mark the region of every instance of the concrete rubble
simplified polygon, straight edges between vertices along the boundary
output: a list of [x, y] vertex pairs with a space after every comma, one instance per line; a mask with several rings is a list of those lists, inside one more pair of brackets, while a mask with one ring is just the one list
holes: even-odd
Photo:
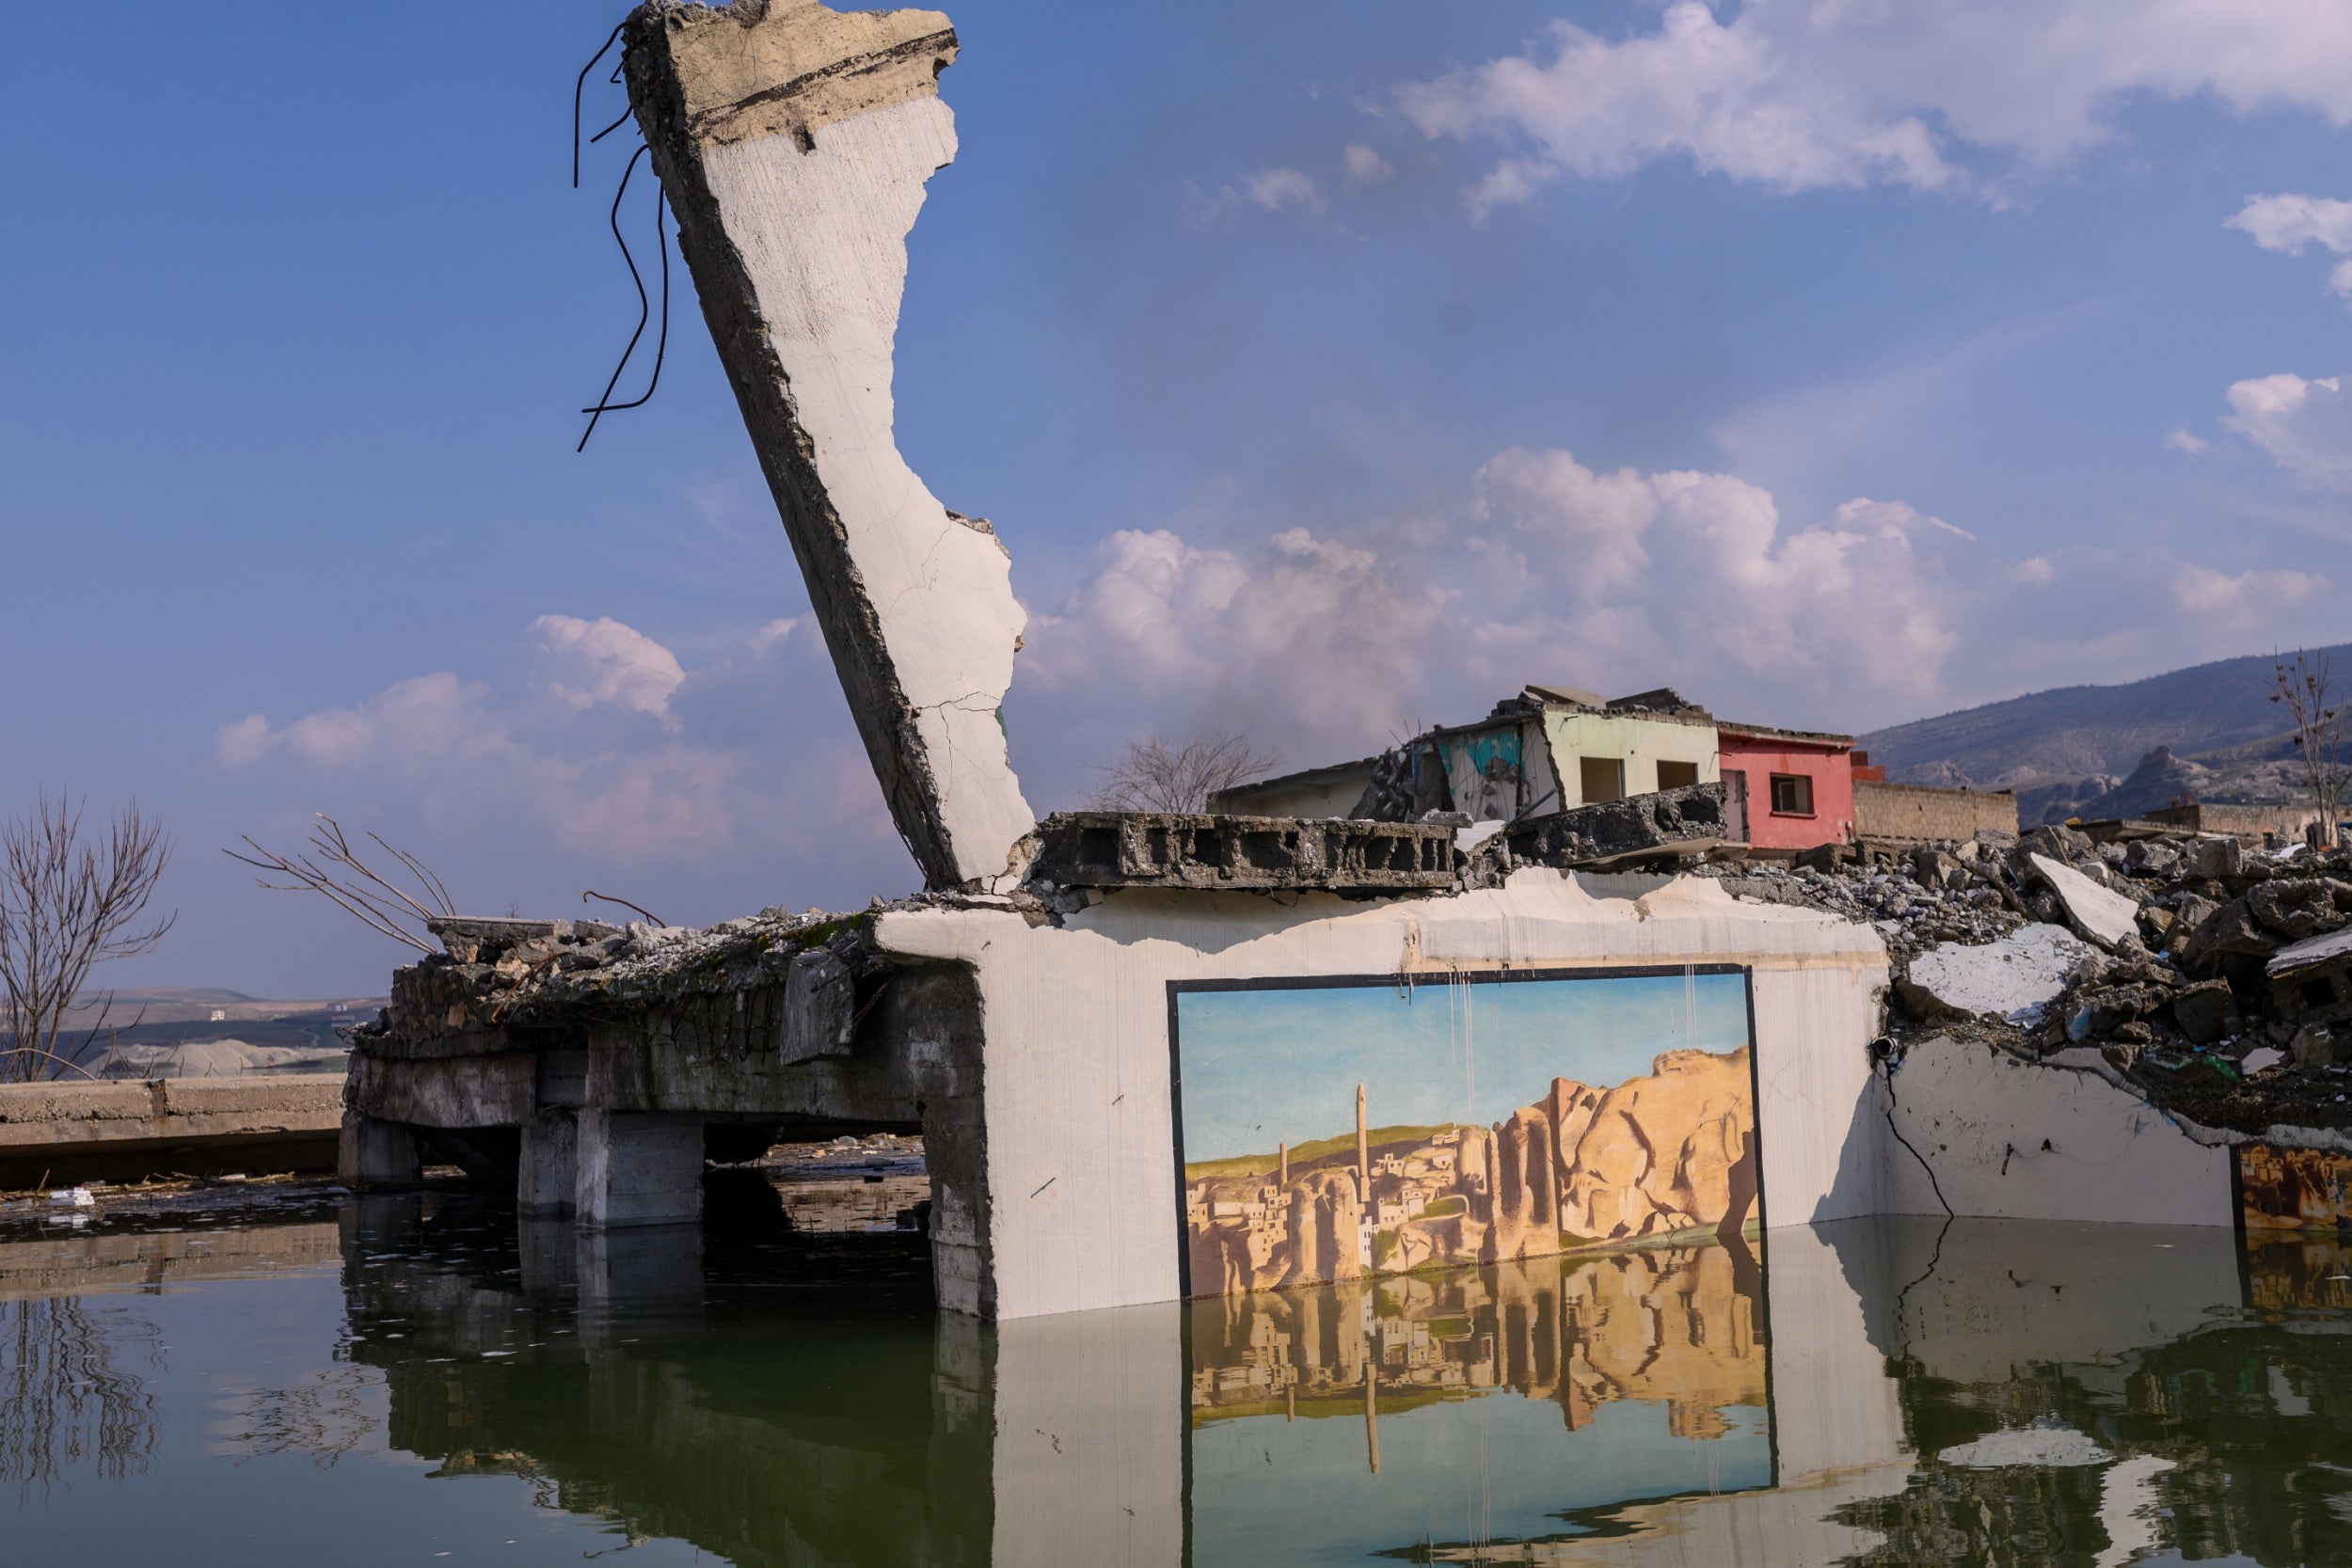
[[2224, 1139], [2352, 1140], [2352, 850], [2258, 849], [2234, 838], [2149, 832], [2103, 843], [2066, 826], [2032, 829], [2016, 844], [1968, 842], [1790, 868], [1702, 866], [1739, 897], [1823, 909], [1875, 925], [1893, 954], [1886, 1050], [1899, 1055], [1910, 1038], [1962, 1034], [2028, 1061], [2089, 1067], [2182, 1120]]

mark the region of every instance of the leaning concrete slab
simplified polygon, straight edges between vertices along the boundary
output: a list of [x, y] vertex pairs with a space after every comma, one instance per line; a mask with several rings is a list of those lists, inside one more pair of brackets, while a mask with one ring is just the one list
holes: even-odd
[[724, 8], [650, 0], [628, 20], [625, 62], [632, 103], [678, 226], [680, 243], [871, 760], [898, 829], [933, 888], [994, 883], [1034, 823], [1009, 762], [999, 709], [1026, 616], [1010, 591], [1009, 557], [988, 524], [946, 510], [895, 447], [892, 355], [908, 263], [905, 244], [931, 174], [955, 156], [954, 122], [935, 86], [959, 46], [946, 16], [934, 11], [835, 12], [812, 0], [742, 0]]
[[2130, 898], [2101, 886], [2086, 875], [2037, 852], [2028, 858], [2036, 872], [2058, 896], [2071, 923], [2084, 938], [2110, 950], [2119, 950], [2137, 939], [2137, 904]]

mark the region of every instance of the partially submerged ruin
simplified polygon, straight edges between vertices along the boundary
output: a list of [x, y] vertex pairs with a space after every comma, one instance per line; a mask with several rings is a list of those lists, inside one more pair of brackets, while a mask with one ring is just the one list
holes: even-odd
[[[2162, 1110], [2180, 1039], [2243, 1046], [2272, 978], [2310, 1014], [2289, 1039], [2301, 1058], [2344, 975], [2338, 947], [2264, 946], [2249, 922], [2352, 922], [2352, 889], [2287, 899], [2240, 860], [2193, 891], [2141, 896], [2156, 855], [1981, 824], [1947, 834], [1917, 808], [1918, 853], [1853, 863], [1833, 834], [1767, 847], [1748, 828], [1753, 813], [1839, 820], [1840, 801], [1794, 787], [1846, 738], [1724, 725], [1666, 690], [1619, 700], [1536, 686], [1484, 723], [1271, 786], [1202, 816], [1084, 813], [1035, 822], [1009, 768], [998, 710], [1023, 625], [1004, 549], [987, 525], [945, 510], [898, 455], [891, 433], [891, 357], [910, 225], [956, 141], [937, 84], [957, 40], [935, 11], [834, 13], [814, 0], [648, 1], [626, 24], [625, 74], [711, 326], [884, 794], [930, 891], [843, 916], [771, 910], [701, 931], [521, 919], [437, 922], [445, 953], [398, 972], [391, 1007], [355, 1039], [342, 1160], [355, 1184], [411, 1181], [428, 1150], [515, 1189], [526, 1213], [596, 1228], [693, 1222], [706, 1161], [747, 1158], [777, 1136], [892, 1130], [924, 1136], [932, 1193], [927, 1223], [944, 1307], [1008, 1319], [1401, 1270], [1701, 1237], [1889, 1212], [2228, 1224], [2238, 1210], [2229, 1148], [2252, 1136], [2352, 1148], [2236, 1110], [2190, 1124]], [[1612, 772], [1577, 737], [1613, 725], [1639, 740]], [[1335, 1119], [1352, 1084], [1354, 1138]], [[1366, 1102], [1406, 1110], [1369, 1127]]]

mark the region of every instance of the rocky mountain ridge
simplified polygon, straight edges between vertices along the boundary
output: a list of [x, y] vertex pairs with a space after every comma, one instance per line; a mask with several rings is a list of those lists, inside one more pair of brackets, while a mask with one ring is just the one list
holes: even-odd
[[[2269, 803], [2293, 798], [2296, 764], [2293, 738], [2271, 695], [2274, 657], [2263, 654], [2208, 663], [2124, 684], [2056, 689], [1872, 732], [1857, 739], [1895, 783], [2018, 791], [2022, 825], [2130, 816], [2185, 798], [2215, 803]], [[2352, 689], [2352, 643], [2326, 649], [2342, 685]]]

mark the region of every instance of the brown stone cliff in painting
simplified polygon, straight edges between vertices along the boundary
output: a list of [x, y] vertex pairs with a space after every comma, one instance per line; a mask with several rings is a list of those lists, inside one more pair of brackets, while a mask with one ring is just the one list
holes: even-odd
[[1656, 1057], [1650, 1073], [1604, 1089], [1556, 1077], [1546, 1096], [1488, 1127], [1446, 1126], [1374, 1143], [1359, 1089], [1355, 1137], [1331, 1140], [1311, 1159], [1288, 1143], [1262, 1164], [1232, 1161], [1188, 1172], [1185, 1194], [1193, 1294], [1215, 1295], [1406, 1272], [1427, 1265], [1510, 1262], [1582, 1247], [1625, 1245], [1712, 1231], [1729, 1239], [1754, 1217], [1758, 1187], [1750, 1055], [1745, 1048], [1724, 1053], [1677, 1049]]

